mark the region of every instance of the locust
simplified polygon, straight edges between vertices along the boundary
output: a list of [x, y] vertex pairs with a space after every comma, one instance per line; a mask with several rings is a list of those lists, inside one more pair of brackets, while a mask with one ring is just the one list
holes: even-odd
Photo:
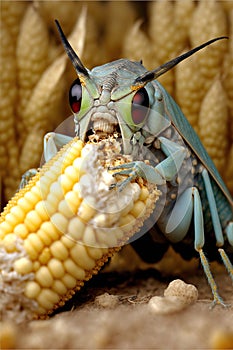
[[[146, 234], [140, 235], [130, 243], [136, 251], [146, 262], [156, 262], [160, 260], [170, 245], [186, 260], [198, 255], [202, 265], [213, 295], [213, 304], [225, 304], [219, 293], [208, 263], [215, 260], [223, 262], [233, 281], [233, 268], [230, 260], [233, 256], [233, 199], [214, 164], [201, 142], [198, 136], [174, 100], [156, 79], [185, 59], [207, 46], [227, 37], [215, 38], [177, 57], [153, 70], [149, 71], [139, 62], [135, 62], [125, 59], [120, 59], [94, 68], [90, 71], [83, 64], [67, 40], [57, 20], [56, 22], [65, 49], [76, 71], [78, 77], [71, 86], [69, 93], [69, 103], [74, 114], [75, 132], [85, 143], [91, 134], [112, 134], [117, 133], [122, 139], [122, 153], [133, 155], [135, 161], [110, 168], [116, 171], [115, 175], [125, 175], [126, 179], [120, 183], [114, 184], [121, 191], [127, 183], [137, 176], [141, 176], [163, 188], [163, 197], [160, 210], [150, 220]], [[62, 139], [62, 135], [55, 135], [55, 142]], [[145, 164], [144, 159], [150, 159], [150, 164]]]
[[[0, 261], [1, 279], [0, 290], [1, 312], [14, 318], [18, 317], [17, 310], [24, 310], [24, 315], [18, 319], [45, 318], [69, 299], [124, 245], [130, 243], [143, 260], [152, 263], [161, 260], [170, 245], [185, 259], [199, 257], [213, 295], [212, 305], [228, 306], [220, 295], [210, 268], [210, 261], [222, 261], [233, 281], [233, 270], [231, 262], [233, 255], [233, 199], [202, 143], [176, 103], [156, 79], [188, 57], [209, 45], [226, 37], [215, 38], [150, 71], [145, 68], [142, 63], [121, 59], [88, 70], [70, 45], [57, 19], [56, 24], [64, 47], [78, 75], [69, 90], [69, 101], [73, 116], [73, 134], [63, 134], [57, 131], [46, 134], [44, 138], [44, 165], [38, 170], [30, 170], [23, 176], [19, 190], [9, 202], [0, 217]], [[62, 126], [70, 122], [69, 117]]]

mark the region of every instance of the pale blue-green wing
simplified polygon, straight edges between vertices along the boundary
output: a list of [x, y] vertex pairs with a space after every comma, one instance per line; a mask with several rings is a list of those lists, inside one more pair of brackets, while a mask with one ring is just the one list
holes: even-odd
[[172, 123], [190, 147], [206, 168], [212, 176], [216, 182], [227, 198], [233, 208], [233, 199], [212, 160], [205, 149], [200, 140], [198, 136], [188, 121], [179, 107], [170, 95], [166, 91], [162, 86], [162, 85], [156, 82], [161, 90], [163, 94], [166, 108], [166, 112], [168, 116]]

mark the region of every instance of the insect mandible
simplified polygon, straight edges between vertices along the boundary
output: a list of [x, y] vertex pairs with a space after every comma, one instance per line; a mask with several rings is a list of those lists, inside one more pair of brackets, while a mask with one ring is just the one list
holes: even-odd
[[[119, 191], [133, 178], [140, 176], [160, 186], [167, 186], [161, 214], [153, 226], [149, 228], [147, 233], [131, 243], [135, 250], [145, 261], [156, 262], [160, 260], [170, 244], [187, 260], [194, 256], [199, 256], [214, 297], [213, 304], [225, 304], [218, 292], [208, 261], [217, 260], [222, 260], [233, 281], [233, 268], [230, 260], [233, 256], [233, 200], [227, 188], [197, 135], [176, 103], [156, 79], [183, 60], [210, 44], [225, 37], [216, 38], [197, 47], [151, 71], [146, 70], [140, 62], [133, 62], [126, 59], [121, 59], [94, 68], [90, 71], [85, 67], [68, 42], [57, 20], [56, 22], [62, 42], [78, 76], [70, 88], [69, 97], [70, 106], [74, 114], [75, 132], [78, 137], [85, 142], [90, 135], [110, 135], [116, 133], [122, 137], [122, 153], [127, 154], [132, 154], [135, 160], [130, 163], [117, 166], [111, 169], [122, 175], [126, 175], [126, 179], [118, 185]], [[45, 158], [49, 159], [58, 147], [66, 143], [72, 138], [59, 134], [54, 134], [46, 145]], [[154, 157], [150, 165], [142, 161], [147, 158], [147, 152], [151, 153]]]

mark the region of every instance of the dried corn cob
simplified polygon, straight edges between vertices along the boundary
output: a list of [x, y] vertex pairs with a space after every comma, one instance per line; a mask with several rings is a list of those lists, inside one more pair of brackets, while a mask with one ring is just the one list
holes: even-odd
[[[224, 12], [220, 2], [215, 1], [200, 1], [195, 9], [191, 23], [190, 30], [190, 40], [193, 47], [214, 37], [222, 36], [223, 35], [227, 35], [227, 19]], [[227, 48], [227, 41], [223, 41], [218, 45], [207, 48], [196, 54], [197, 59], [200, 69], [201, 73], [205, 79], [205, 83], [202, 88], [206, 92], [210, 87], [214, 78], [219, 71], [225, 53]]]
[[227, 101], [227, 97], [225, 92], [219, 79], [213, 83], [213, 84], [205, 96], [202, 103], [200, 111], [199, 122], [199, 134], [202, 141], [206, 149], [215, 163], [220, 173], [224, 171], [224, 168], [226, 164], [226, 157], [228, 146], [228, 118]]
[[[198, 132], [198, 117], [201, 104], [204, 96], [202, 87], [204, 83], [204, 79], [199, 70], [197, 60], [195, 55], [188, 60], [177, 66], [175, 70], [175, 98], [180, 107], [194, 129]], [[195, 74], [192, 73], [195, 72]]]
[[38, 12], [33, 5], [28, 7], [20, 27], [20, 35], [17, 43], [16, 56], [18, 75], [19, 97], [19, 102], [17, 110], [19, 116], [21, 116], [31, 94], [33, 89], [39, 80], [42, 74], [47, 66], [48, 62], [49, 34], [48, 30], [44, 22]]
[[4, 22], [8, 28], [11, 34], [11, 45], [14, 46], [16, 45], [19, 30], [20, 22], [21, 19], [28, 4], [26, 1], [1, 1], [1, 21], [5, 21]]
[[1, 215], [0, 232], [0, 267], [2, 271], [1, 296], [2, 315], [8, 317], [15, 317], [19, 310], [24, 309], [18, 319], [20, 321], [34, 317], [45, 317], [55, 309], [62, 305], [78, 290], [83, 286], [84, 282], [91, 278], [102, 266], [142, 225], [144, 221], [151, 213], [160, 193], [155, 186], [149, 185], [142, 179], [129, 184], [119, 193], [117, 189], [109, 190], [109, 186], [116, 180], [104, 167], [113, 164], [118, 164], [129, 160], [125, 156], [116, 155], [119, 149], [113, 141], [97, 144], [88, 144], [84, 147], [80, 140], [74, 138], [68, 145], [64, 146], [53, 159], [46, 163], [30, 182], [12, 198]]

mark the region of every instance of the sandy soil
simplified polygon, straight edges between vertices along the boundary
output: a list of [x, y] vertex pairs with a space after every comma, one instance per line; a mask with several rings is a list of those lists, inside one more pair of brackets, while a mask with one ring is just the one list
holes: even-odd
[[[193, 265], [182, 263], [179, 259], [174, 264], [174, 271], [183, 270], [183, 273], [160, 272], [156, 269], [148, 266], [133, 263], [133, 271], [126, 271], [127, 262], [121, 256], [116, 258], [108, 269], [95, 277], [67, 304], [65, 309], [61, 310], [49, 320], [34, 321], [17, 328], [11, 324], [6, 326], [5, 333], [2, 339], [2, 345], [19, 349], [212, 349], [233, 348], [233, 307], [225, 308], [220, 306], [210, 309], [211, 301], [211, 293], [202, 270]], [[169, 282], [176, 278], [182, 278], [185, 282], [193, 284], [198, 287], [199, 297], [196, 303], [178, 312], [163, 315], [155, 314], [148, 303], [152, 296], [162, 296]], [[218, 267], [214, 269], [216, 280], [221, 294], [225, 301], [233, 305], [232, 285], [229, 277], [223, 269]], [[170, 267], [169, 258], [165, 267]], [[114, 269], [118, 265], [118, 272]], [[128, 260], [132, 258], [129, 253]]]

